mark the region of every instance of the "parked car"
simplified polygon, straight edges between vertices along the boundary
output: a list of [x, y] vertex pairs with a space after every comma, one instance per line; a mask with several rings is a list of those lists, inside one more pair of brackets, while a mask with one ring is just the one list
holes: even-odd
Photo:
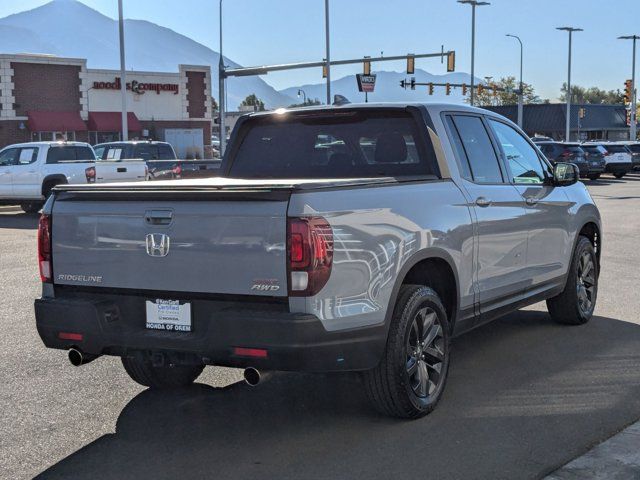
[[593, 165], [587, 159], [585, 152], [578, 143], [572, 143], [540, 141], [535, 143], [542, 152], [552, 163], [563, 162], [568, 162], [576, 164], [579, 168], [581, 177], [590, 178], [593, 176], [601, 174], [603, 170], [602, 166], [598, 165]]
[[590, 142], [587, 144], [604, 148], [605, 161], [606, 163], [605, 171], [614, 175], [614, 177], [619, 179], [624, 177], [624, 175], [633, 170], [632, 156], [630, 151], [624, 145], [608, 142]]
[[640, 142], [623, 141], [625, 142], [617, 142], [615, 143], [623, 145], [628, 149], [632, 156], [632, 162], [634, 170], [640, 170]]
[[219, 172], [220, 162], [213, 160], [178, 160], [175, 151], [169, 143], [156, 141], [129, 141], [127, 142], [114, 142], [99, 144], [94, 147], [99, 157], [105, 159], [110, 156], [129, 160], [138, 159], [145, 162], [147, 166], [150, 180], [178, 179], [183, 178], [198, 178], [215, 176]]
[[93, 186], [57, 186], [39, 223], [39, 263], [44, 293], [35, 303], [36, 326], [45, 346], [69, 350], [70, 361], [77, 366], [103, 355], [119, 355], [128, 374], [138, 383], [158, 389], [193, 383], [206, 365], [243, 367], [247, 382], [257, 384], [261, 371], [363, 372], [364, 389], [376, 408], [395, 417], [415, 418], [431, 412], [443, 394], [451, 359], [450, 338], [516, 309], [546, 299], [551, 317], [562, 324], [584, 324], [591, 318], [596, 300], [602, 242], [600, 216], [574, 164], [559, 162], [552, 166], [513, 122], [486, 110], [457, 104], [402, 104], [330, 106], [248, 114], [236, 123], [221, 178], [111, 186], [98, 190]]
[[605, 172], [606, 166], [605, 155], [606, 151], [604, 148], [588, 144], [582, 144], [581, 147], [585, 154], [588, 165], [588, 178], [592, 180], [596, 180], [600, 178], [601, 174]]
[[531, 141], [535, 143], [542, 142], [546, 142], [550, 141], [553, 142], [554, 140], [553, 138], [545, 136], [541, 136], [537, 135], [538, 136], [531, 137]]
[[124, 181], [145, 180], [145, 166], [137, 172], [120, 165], [104, 162], [96, 163], [95, 153], [89, 144], [80, 142], [33, 142], [8, 146], [0, 151], [0, 203], [18, 205], [27, 213], [37, 212], [56, 185], [65, 184], [90, 183], [108, 181]]

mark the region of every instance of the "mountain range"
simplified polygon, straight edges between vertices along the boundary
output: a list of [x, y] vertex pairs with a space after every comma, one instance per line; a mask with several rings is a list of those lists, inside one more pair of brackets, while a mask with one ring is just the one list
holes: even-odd
[[[0, 18], [0, 53], [39, 53], [86, 59], [88, 68], [119, 69], [118, 22], [76, 0], [54, 0], [40, 7]], [[178, 64], [211, 65], [214, 78], [212, 87], [214, 97], [218, 98], [217, 71], [219, 53], [191, 39], [168, 28], [143, 20], [125, 20], [126, 50], [126, 69], [144, 71], [177, 71]], [[303, 89], [308, 98], [325, 100], [325, 83], [304, 85], [278, 91], [258, 77], [231, 78], [227, 82], [227, 104], [229, 109], [235, 109], [248, 94], [255, 93], [269, 109], [302, 102], [297, 96], [298, 89]], [[454, 102], [462, 102], [461, 92], [453, 91], [451, 96], [445, 97], [443, 88], [436, 88], [433, 97], [427, 96], [426, 87], [418, 87], [415, 91], [400, 89], [399, 81], [408, 77], [403, 73], [388, 71], [379, 71], [375, 93], [370, 95], [370, 101], [403, 101], [448, 100]], [[352, 101], [364, 101], [364, 94], [358, 93], [354, 74], [332, 81], [332, 93], [343, 95]], [[431, 74], [423, 70], [416, 70], [415, 78], [419, 82], [468, 82], [469, 76], [460, 72], [440, 76]], [[232, 67], [241, 66], [225, 56], [225, 64]]]

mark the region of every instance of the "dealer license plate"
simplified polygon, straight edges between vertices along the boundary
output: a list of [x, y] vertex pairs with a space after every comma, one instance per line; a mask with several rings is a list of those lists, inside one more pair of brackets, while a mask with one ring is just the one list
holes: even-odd
[[191, 303], [181, 303], [177, 300], [169, 300], [157, 299], [154, 301], [146, 301], [146, 329], [185, 332], [191, 332]]

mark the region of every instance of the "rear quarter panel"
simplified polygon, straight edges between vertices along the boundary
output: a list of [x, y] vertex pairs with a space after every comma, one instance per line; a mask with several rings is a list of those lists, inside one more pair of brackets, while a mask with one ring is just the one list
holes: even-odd
[[451, 180], [443, 180], [372, 187], [316, 191], [295, 193], [290, 200], [288, 216], [323, 216], [332, 226], [334, 238], [334, 258], [331, 276], [327, 284], [315, 297], [290, 297], [291, 311], [312, 313], [318, 317], [328, 332], [382, 324], [391, 305], [393, 290], [409, 263], [425, 252], [448, 259], [459, 280], [458, 310], [473, 306], [473, 234], [470, 213], [465, 200], [457, 186]]

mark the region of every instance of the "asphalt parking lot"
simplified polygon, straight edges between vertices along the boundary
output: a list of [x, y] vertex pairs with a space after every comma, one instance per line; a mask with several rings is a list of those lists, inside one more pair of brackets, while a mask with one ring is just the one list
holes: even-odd
[[517, 312], [455, 340], [448, 388], [436, 412], [423, 419], [411, 422], [383, 418], [370, 409], [357, 376], [281, 374], [253, 389], [239, 382], [239, 371], [207, 367], [198, 384], [184, 391], [161, 393], [146, 390], [131, 381], [115, 358], [103, 358], [77, 369], [67, 362], [65, 352], [44, 349], [35, 329], [32, 303], [39, 293], [35, 248], [37, 217], [0, 209], [0, 433], [0, 478], [86, 479], [167, 478], [390, 478], [394, 477], [447, 478], [540, 478], [640, 418], [640, 296], [638, 290], [640, 255], [637, 244], [640, 227], [640, 174], [620, 180], [607, 177], [587, 184], [604, 217], [603, 261], [596, 317], [586, 326], [569, 327], [552, 324], [542, 304]]

